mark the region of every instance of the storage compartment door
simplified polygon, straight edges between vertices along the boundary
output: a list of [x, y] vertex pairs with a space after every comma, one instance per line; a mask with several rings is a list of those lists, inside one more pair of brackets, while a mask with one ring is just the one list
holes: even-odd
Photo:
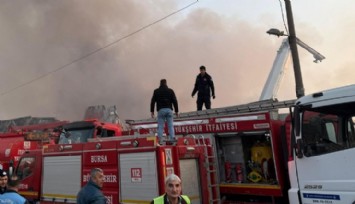
[[180, 172], [182, 183], [182, 193], [190, 198], [192, 204], [201, 204], [201, 194], [200, 181], [199, 179], [200, 177], [198, 169], [198, 163], [197, 159], [182, 159], [179, 161], [180, 165]]
[[149, 203], [154, 198], [158, 196], [158, 183], [156, 155], [155, 152], [138, 152], [136, 153], [125, 153], [119, 154], [120, 180], [120, 200], [122, 204], [135, 203]]
[[81, 187], [81, 156], [52, 156], [50, 157], [44, 157], [43, 176], [43, 186], [42, 193], [44, 201], [51, 201], [72, 203], [76, 203], [76, 194], [80, 191]]

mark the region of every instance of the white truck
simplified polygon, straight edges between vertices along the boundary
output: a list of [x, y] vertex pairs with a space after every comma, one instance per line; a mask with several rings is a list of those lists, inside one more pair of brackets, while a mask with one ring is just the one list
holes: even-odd
[[320, 203], [343, 204], [355, 203], [355, 147], [355, 132], [354, 128], [355, 114], [355, 84], [343, 87], [337, 88], [308, 95], [297, 100], [293, 110], [293, 139], [294, 149], [293, 160], [288, 161], [288, 165], [291, 187], [289, 191], [289, 199], [291, 204], [309, 204]]

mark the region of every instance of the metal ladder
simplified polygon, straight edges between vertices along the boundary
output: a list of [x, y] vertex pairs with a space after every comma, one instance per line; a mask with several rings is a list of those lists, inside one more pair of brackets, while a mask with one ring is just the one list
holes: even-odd
[[197, 139], [197, 144], [203, 146], [205, 158], [205, 167], [207, 170], [207, 179], [209, 195], [209, 203], [212, 204], [216, 204], [214, 203], [220, 204], [221, 202], [219, 185], [217, 181], [217, 169], [216, 157], [213, 155], [209, 155], [209, 153], [210, 153], [208, 148], [212, 148], [212, 147], [206, 144], [205, 139], [203, 135], [200, 135]]
[[233, 106], [218, 108], [209, 109], [200, 111], [196, 111], [183, 113], [180, 113], [179, 116], [178, 120], [182, 120], [186, 118], [192, 119], [191, 118], [209, 117], [216, 117], [220, 115], [230, 114], [245, 113], [263, 111], [267, 111], [276, 110], [284, 108], [288, 108], [293, 105], [294, 105], [296, 100], [292, 100], [280, 101], [269, 99], [271, 100], [266, 100], [254, 102]]

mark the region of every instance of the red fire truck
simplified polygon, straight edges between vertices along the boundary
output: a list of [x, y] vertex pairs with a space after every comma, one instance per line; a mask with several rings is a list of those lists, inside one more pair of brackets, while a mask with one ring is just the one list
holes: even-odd
[[81, 187], [87, 183], [90, 177], [90, 169], [94, 167], [103, 168], [105, 175], [105, 181], [103, 192], [107, 198], [109, 203], [149, 203], [155, 197], [164, 193], [164, 179], [167, 174], [174, 173], [180, 175], [183, 181], [183, 193], [188, 195], [193, 203], [218, 203], [218, 189], [216, 183], [215, 165], [211, 159], [213, 151], [208, 139], [198, 139], [186, 136], [178, 138], [176, 145], [157, 146], [156, 136], [128, 136], [90, 139], [87, 143], [47, 145], [44, 149], [26, 152], [22, 157], [15, 173], [23, 180], [19, 192], [33, 202], [39, 201], [43, 203], [75, 203], [77, 194]]
[[[290, 122], [278, 112], [280, 108], [287, 108], [294, 104], [293, 100], [281, 102], [273, 101], [265, 101], [230, 107], [184, 113], [174, 120], [174, 126], [178, 142], [176, 146], [156, 146], [156, 134], [157, 122], [153, 119], [129, 121], [129, 136], [89, 139], [88, 143], [76, 143], [75, 132], [71, 132], [70, 136], [71, 142], [60, 142], [60, 144], [47, 146], [43, 151], [30, 151], [23, 156], [18, 166], [16, 173], [22, 179], [21, 193], [32, 201], [64, 203], [62, 202], [75, 202], [77, 192], [87, 182], [90, 169], [94, 167], [102, 167], [106, 173], [104, 193], [112, 203], [148, 203], [154, 197], [164, 193], [163, 179], [168, 174], [173, 172], [181, 176], [183, 183], [183, 193], [188, 195], [192, 199], [192, 203], [255, 203], [282, 203], [287, 197], [288, 184], [287, 163], [288, 151], [282, 143], [289, 144], [282, 130], [287, 129], [290, 136]], [[60, 141], [67, 139], [64, 131], [61, 137]]]
[[[184, 113], [181, 114], [179, 118], [175, 118], [174, 123], [175, 132], [178, 138], [191, 134], [198, 138], [209, 138], [213, 147], [215, 161], [218, 167], [217, 169], [218, 191], [224, 203], [287, 203], [287, 191], [289, 187], [287, 167], [287, 161], [290, 144], [291, 126], [290, 117], [286, 117], [288, 114], [279, 113], [280, 109], [287, 108], [294, 104], [294, 100], [280, 102], [271, 100], [267, 100], [248, 104], [222, 108]], [[144, 120], [130, 121], [131, 134], [136, 135], [156, 132], [157, 125], [156, 121], [152, 119]]]

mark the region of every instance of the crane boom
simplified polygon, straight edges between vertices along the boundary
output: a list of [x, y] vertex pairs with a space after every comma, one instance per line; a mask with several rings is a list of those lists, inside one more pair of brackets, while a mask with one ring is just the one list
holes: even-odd
[[283, 40], [281, 45], [278, 51], [277, 50], [277, 55], [273, 63], [273, 65], [263, 89], [259, 100], [275, 99], [279, 88], [280, 82], [282, 79], [284, 75], [285, 66], [290, 58], [290, 47], [287, 38]]
[[315, 59], [314, 62], [317, 63], [319, 61], [320, 62], [324, 59], [326, 58], [321, 54], [315, 50], [299, 39], [297, 37], [297, 41], [296, 41], [298, 45], [305, 49], [312, 54]]
[[[284, 71], [286, 67], [286, 63], [287, 65], [290, 58], [290, 48], [288, 40], [288, 38], [285, 38], [282, 42], [282, 43], [278, 51], [277, 50], [277, 55], [273, 63], [273, 65], [263, 89], [260, 97], [259, 100], [261, 100], [276, 99], [279, 88], [280, 82], [281, 82], [284, 75]], [[312, 54], [314, 58], [314, 62], [317, 63], [318, 61], [321, 62], [325, 57], [315, 50], [299, 39], [297, 37], [297, 44]]]

